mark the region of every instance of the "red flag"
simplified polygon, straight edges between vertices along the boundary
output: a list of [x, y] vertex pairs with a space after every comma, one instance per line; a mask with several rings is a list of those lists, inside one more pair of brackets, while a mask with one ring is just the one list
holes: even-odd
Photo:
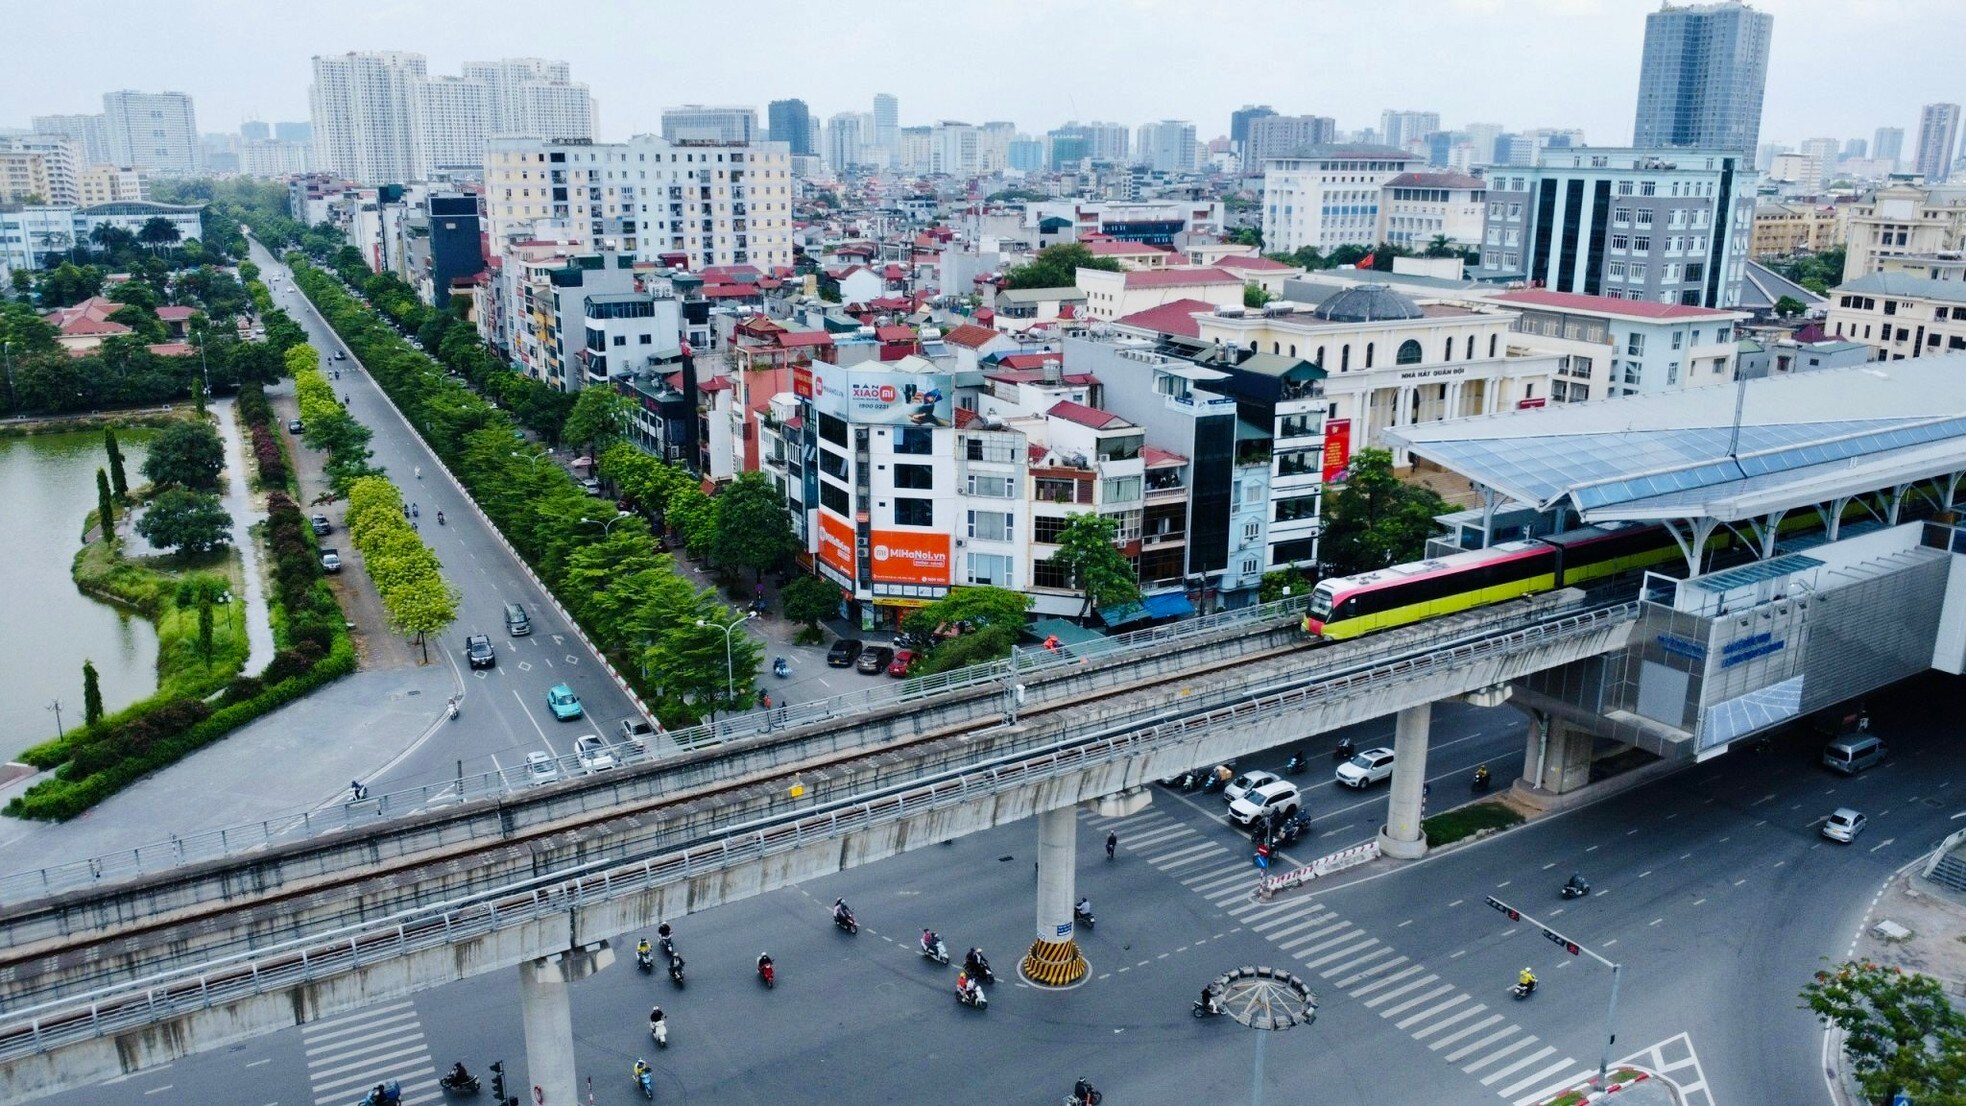
[[1375, 254], [1368, 254], [1356, 264], [1355, 269], [1370, 269], [1374, 268]]

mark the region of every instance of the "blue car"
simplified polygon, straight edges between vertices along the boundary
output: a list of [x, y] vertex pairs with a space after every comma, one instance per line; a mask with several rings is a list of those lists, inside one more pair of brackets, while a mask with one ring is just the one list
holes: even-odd
[[583, 710], [579, 699], [568, 685], [560, 684], [550, 688], [546, 695], [548, 705], [557, 720], [562, 721], [582, 718]]

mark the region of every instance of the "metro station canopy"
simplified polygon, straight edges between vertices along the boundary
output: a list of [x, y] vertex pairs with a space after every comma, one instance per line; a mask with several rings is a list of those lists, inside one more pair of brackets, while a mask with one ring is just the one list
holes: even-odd
[[1546, 510], [1569, 509], [1588, 522], [1704, 519], [1728, 524], [1934, 478], [1943, 479], [1949, 502], [1966, 467], [1966, 354], [1894, 361], [1690, 389], [1388, 429], [1386, 436], [1414, 455], [1464, 475], [1487, 492]]

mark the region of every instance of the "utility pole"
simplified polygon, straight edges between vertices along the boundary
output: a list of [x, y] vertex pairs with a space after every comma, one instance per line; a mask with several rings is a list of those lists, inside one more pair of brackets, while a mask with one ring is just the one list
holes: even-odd
[[58, 731], [58, 739], [65, 738], [65, 731], [62, 724], [61, 715], [62, 704], [59, 699], [55, 699], [45, 708], [52, 711], [55, 715]]
[[1622, 966], [1571, 940], [1496, 898], [1491, 896], [1486, 898], [1487, 905], [1506, 915], [1511, 922], [1522, 921], [1537, 926], [1544, 937], [1574, 956], [1586, 955], [1611, 969], [1612, 977], [1605, 1027], [1605, 1037], [1601, 1051], [1598, 1072], [1592, 1083], [1593, 1089], [1602, 1091], [1606, 1085], [1610, 1051], [1615, 1041], [1615, 1016]]

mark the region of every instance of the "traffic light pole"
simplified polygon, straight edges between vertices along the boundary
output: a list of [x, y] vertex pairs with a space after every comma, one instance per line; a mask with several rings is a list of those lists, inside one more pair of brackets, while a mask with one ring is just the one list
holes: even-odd
[[1604, 1090], [1607, 1082], [1610, 1052], [1615, 1042], [1615, 1019], [1622, 965], [1613, 961], [1553, 930], [1493, 896], [1485, 899], [1487, 905], [1505, 914], [1511, 921], [1525, 921], [1539, 927], [1544, 937], [1563, 948], [1572, 955], [1588, 956], [1609, 968], [1612, 977], [1604, 1038], [1597, 1075], [1593, 1083], [1594, 1089]]

